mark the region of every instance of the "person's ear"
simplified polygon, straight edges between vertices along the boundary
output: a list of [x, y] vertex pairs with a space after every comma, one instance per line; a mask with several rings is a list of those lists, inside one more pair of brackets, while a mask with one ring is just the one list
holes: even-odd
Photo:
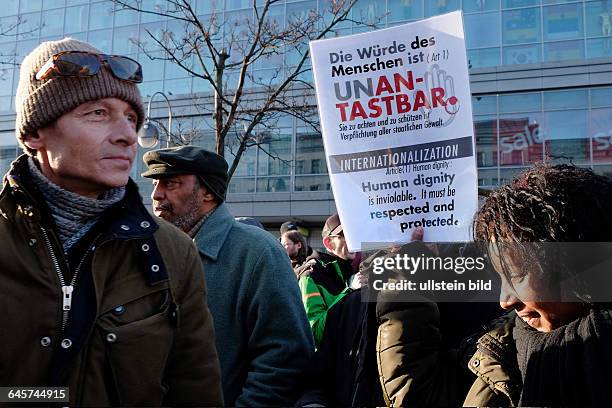
[[23, 142], [25, 146], [32, 150], [39, 150], [43, 145], [43, 143], [44, 137], [41, 137], [38, 131], [33, 132], [35, 133], [25, 135], [23, 139]]
[[216, 199], [215, 195], [210, 192], [204, 184], [200, 181], [199, 180], [195, 180], [195, 182], [199, 184], [201, 192], [202, 192], [202, 201], [204, 202], [208, 202], [215, 201]]
[[331, 237], [327, 236], [323, 238], [323, 244], [328, 251], [333, 251], [334, 248], [331, 241], [332, 239]]
[[216, 198], [214, 195], [205, 189], [204, 190], [203, 197], [203, 201], [206, 202], [214, 201]]

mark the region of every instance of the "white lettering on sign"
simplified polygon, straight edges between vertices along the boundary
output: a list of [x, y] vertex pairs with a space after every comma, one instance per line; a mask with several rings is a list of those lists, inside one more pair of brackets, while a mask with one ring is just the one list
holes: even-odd
[[605, 132], [600, 132], [594, 135], [593, 137], [595, 144], [594, 148], [599, 151], [608, 150], [612, 144], [612, 129], [610, 129], [607, 133]]
[[529, 146], [542, 143], [543, 139], [539, 126], [525, 126], [523, 131], [510, 136], [501, 137], [500, 139], [501, 153], [511, 153], [515, 150], [523, 150], [528, 148]]

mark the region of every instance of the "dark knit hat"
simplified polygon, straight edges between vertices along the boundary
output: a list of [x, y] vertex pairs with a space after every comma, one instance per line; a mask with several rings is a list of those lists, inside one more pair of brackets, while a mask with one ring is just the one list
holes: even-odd
[[34, 155], [35, 151], [28, 148], [23, 144], [24, 137], [52, 123], [60, 117], [86, 102], [112, 97], [120, 99], [132, 105], [138, 116], [137, 129], [141, 127], [144, 120], [144, 110], [139, 91], [135, 83], [118, 79], [111, 73], [105, 64], [97, 74], [90, 77], [67, 77], [53, 76], [39, 81], [34, 77], [41, 68], [53, 55], [63, 51], [84, 51], [101, 54], [101, 52], [89, 44], [70, 38], [65, 38], [58, 41], [43, 42], [26, 57], [21, 65], [19, 82], [16, 95], [16, 136], [21, 146], [27, 154]]
[[221, 201], [224, 201], [227, 188], [228, 178], [228, 165], [225, 159], [217, 154], [195, 146], [183, 146], [156, 150], [146, 152], [142, 159], [149, 169], [141, 174], [144, 177], [157, 179], [158, 178], [176, 175], [193, 174], [199, 177], [208, 190]]

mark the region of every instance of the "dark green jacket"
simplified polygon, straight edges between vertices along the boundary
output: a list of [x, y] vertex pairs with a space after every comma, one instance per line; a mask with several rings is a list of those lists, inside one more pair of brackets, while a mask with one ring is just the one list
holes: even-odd
[[[0, 383], [4, 386], [69, 386], [69, 406], [100, 406], [219, 405], [223, 403], [212, 319], [206, 304], [206, 294], [201, 263], [194, 245], [188, 237], [166, 222], [154, 220], [143, 206], [135, 184], [129, 181], [125, 198], [102, 215], [99, 221], [83, 239], [87, 244], [81, 252], [65, 255], [55, 232], [52, 219], [42, 199], [30, 182], [24, 155], [15, 162], [6, 178], [0, 198], [0, 308], [3, 314], [0, 335]], [[76, 275], [70, 310], [64, 311], [62, 287]]]
[[587, 315], [546, 333], [536, 331], [513, 314], [512, 319], [481, 337], [478, 342], [478, 349], [469, 362], [469, 368], [477, 376], [466, 397], [464, 406], [606, 406], [612, 401], [612, 311], [609, 305], [593, 304]]
[[[318, 348], [322, 340], [327, 313], [329, 309], [349, 292], [349, 282], [353, 272], [351, 263], [329, 254], [318, 252], [309, 257], [306, 262], [298, 269], [299, 283], [302, 299], [314, 338], [315, 344]], [[304, 269], [309, 271], [306, 273], [301, 273]]]
[[516, 362], [516, 350], [512, 336], [512, 330], [514, 326], [514, 317], [512, 316], [503, 324], [480, 337], [477, 344], [477, 350], [468, 363], [468, 368], [477, 376], [467, 394], [463, 406], [517, 406], [519, 400], [521, 379]]

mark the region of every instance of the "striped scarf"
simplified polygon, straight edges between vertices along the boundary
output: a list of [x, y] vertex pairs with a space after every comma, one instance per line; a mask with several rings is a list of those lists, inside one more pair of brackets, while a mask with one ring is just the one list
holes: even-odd
[[59, 238], [66, 253], [78, 240], [84, 236], [95, 223], [103, 212], [114, 204], [120, 201], [125, 196], [125, 187], [112, 188], [107, 191], [98, 199], [85, 197], [61, 188], [44, 176], [33, 159], [29, 156], [28, 165], [34, 182], [42, 194], [50, 210], [56, 225]]

